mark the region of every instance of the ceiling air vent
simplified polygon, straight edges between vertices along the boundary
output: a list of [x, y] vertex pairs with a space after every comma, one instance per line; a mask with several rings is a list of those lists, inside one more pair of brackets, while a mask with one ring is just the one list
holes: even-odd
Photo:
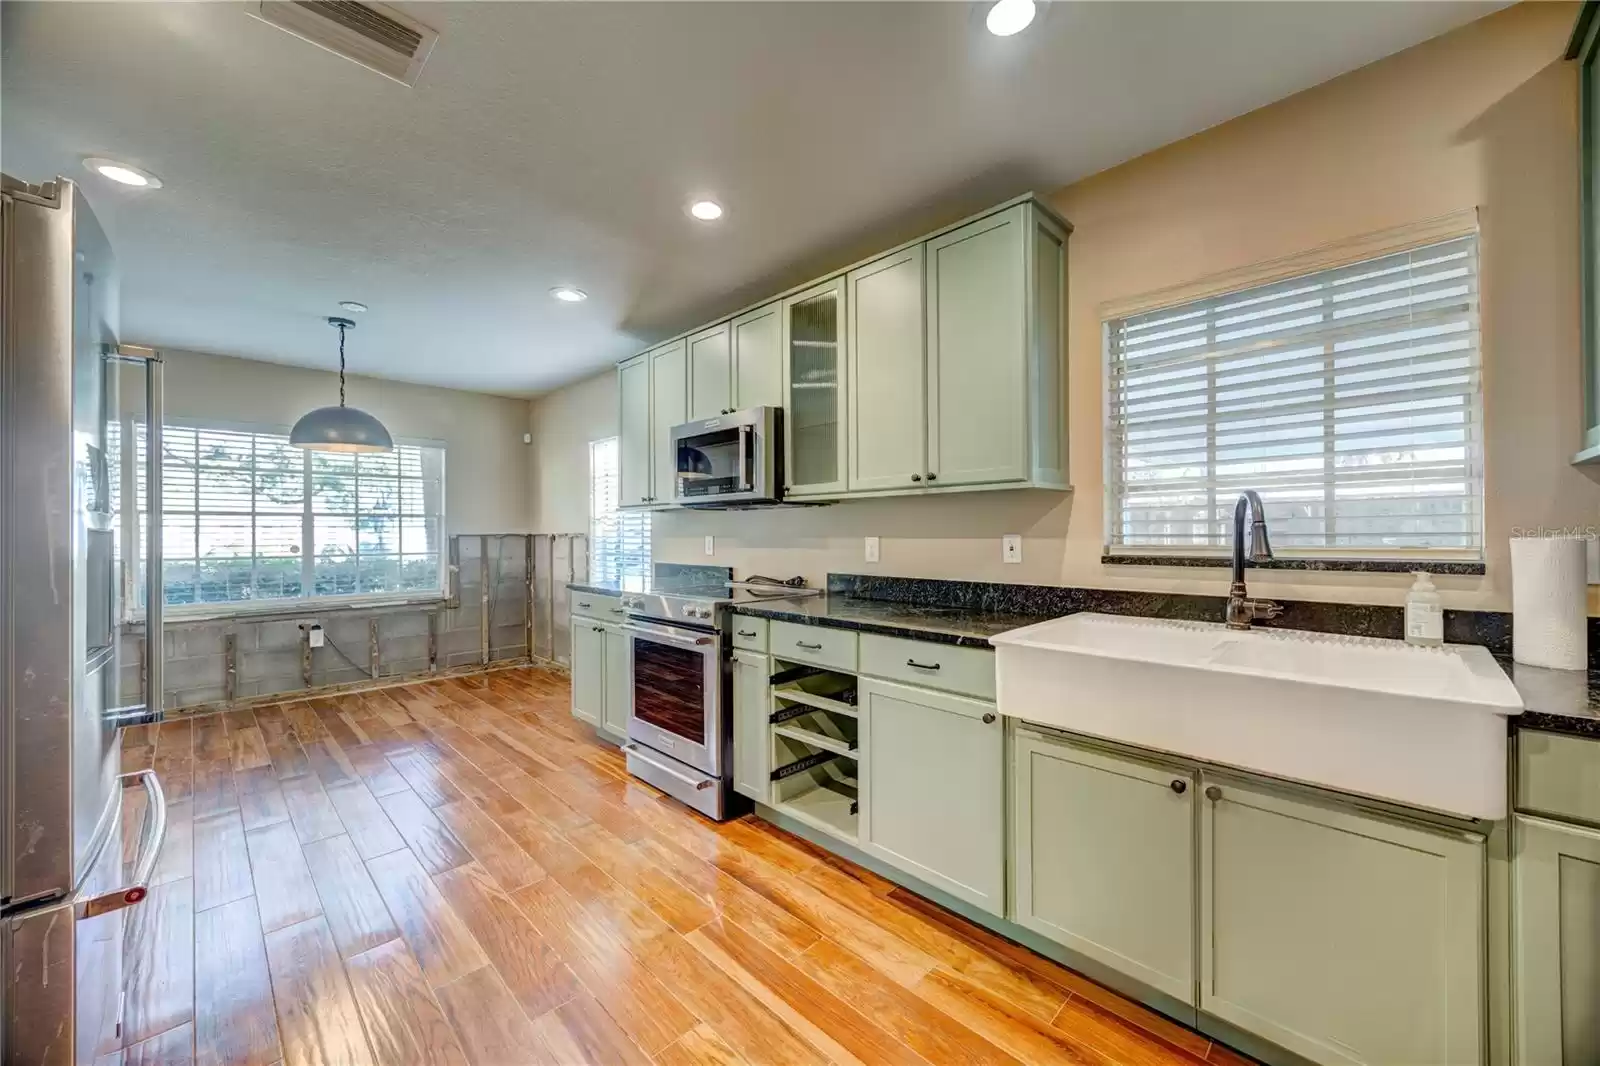
[[413, 85], [439, 34], [405, 15], [382, 5], [345, 0], [246, 0], [248, 13], [314, 44], [352, 60], [380, 74], [407, 85]]

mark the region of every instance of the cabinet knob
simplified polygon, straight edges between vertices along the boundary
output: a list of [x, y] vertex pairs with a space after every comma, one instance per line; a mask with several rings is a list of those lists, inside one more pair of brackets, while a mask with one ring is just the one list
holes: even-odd
[[938, 474], [930, 472], [925, 476], [929, 482], [936, 480]]
[[992, 724], [996, 721], [997, 715], [993, 712], [987, 712], [982, 715], [982, 722], [985, 724]]
[[1222, 791], [1219, 786], [1213, 785], [1207, 787], [1205, 791], [1206, 798], [1214, 802], [1219, 801], [1222, 797]]
[[911, 481], [915, 482], [919, 482], [922, 480], [922, 476], [917, 474], [911, 475]]
[[1170, 787], [1175, 794], [1181, 795], [1187, 791], [1187, 782], [1181, 779], [1175, 779], [1170, 782]]

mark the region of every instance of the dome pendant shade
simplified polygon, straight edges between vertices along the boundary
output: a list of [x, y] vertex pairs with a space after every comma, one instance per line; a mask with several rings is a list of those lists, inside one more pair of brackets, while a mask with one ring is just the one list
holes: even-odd
[[289, 441], [291, 445], [309, 450], [335, 452], [385, 452], [393, 450], [393, 441], [388, 431], [377, 418], [361, 410], [345, 405], [345, 334], [356, 325], [351, 319], [331, 317], [327, 321], [339, 330], [340, 384], [338, 405], [314, 409], [300, 418], [291, 430]]
[[393, 449], [392, 437], [378, 419], [360, 409], [344, 406], [327, 406], [310, 411], [297, 421], [290, 433], [290, 444], [311, 450], [345, 452], [385, 452]]

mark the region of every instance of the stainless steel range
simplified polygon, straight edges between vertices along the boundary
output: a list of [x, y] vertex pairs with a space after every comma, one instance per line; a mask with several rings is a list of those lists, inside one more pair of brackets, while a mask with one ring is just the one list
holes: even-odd
[[814, 595], [816, 591], [792, 584], [762, 581], [724, 583], [699, 587], [625, 594], [621, 601], [630, 621], [622, 627], [629, 639], [628, 671], [632, 687], [625, 754], [630, 773], [718, 821], [733, 815], [729, 644], [728, 639], [732, 606], [739, 601]]

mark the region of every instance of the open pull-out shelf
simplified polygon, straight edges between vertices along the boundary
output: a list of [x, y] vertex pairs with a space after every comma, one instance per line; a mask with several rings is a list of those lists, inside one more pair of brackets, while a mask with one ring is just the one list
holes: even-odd
[[858, 768], [854, 756], [828, 749], [801, 737], [780, 732], [784, 727], [775, 725], [773, 732], [772, 802], [775, 807], [818, 829], [851, 841], [857, 840], [858, 804]]
[[798, 704], [852, 717], [856, 715], [856, 696], [857, 680], [853, 675], [807, 666], [793, 666], [779, 671], [772, 675], [772, 692], [777, 708]]
[[852, 716], [800, 705], [791, 707], [782, 707], [774, 711], [771, 717], [773, 732], [777, 735], [800, 741], [813, 747], [841, 755], [854, 756], [858, 746], [858, 720]]

